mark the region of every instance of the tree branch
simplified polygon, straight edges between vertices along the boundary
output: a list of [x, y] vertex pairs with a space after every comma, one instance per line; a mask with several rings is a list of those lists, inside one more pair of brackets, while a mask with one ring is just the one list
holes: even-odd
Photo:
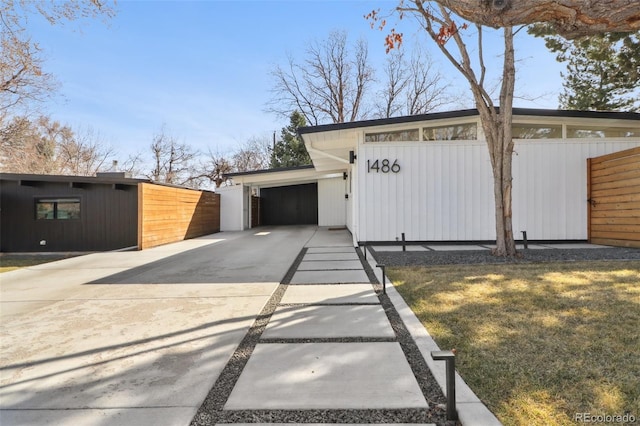
[[500, 1], [492, 0], [434, 0], [448, 8], [463, 18], [475, 23], [496, 28], [530, 24], [538, 22], [548, 22], [553, 25], [555, 31], [566, 38], [573, 38], [607, 32], [632, 32], [640, 29], [640, 9], [638, 5], [638, 0], [598, 0], [594, 1], [576, 0], [504, 0]]

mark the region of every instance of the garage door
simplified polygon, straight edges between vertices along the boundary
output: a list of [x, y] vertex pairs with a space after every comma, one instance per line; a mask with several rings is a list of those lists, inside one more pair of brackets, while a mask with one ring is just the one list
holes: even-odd
[[261, 225], [281, 225], [314, 224], [318, 224], [318, 190], [317, 183], [306, 184], [260, 189], [260, 203]]

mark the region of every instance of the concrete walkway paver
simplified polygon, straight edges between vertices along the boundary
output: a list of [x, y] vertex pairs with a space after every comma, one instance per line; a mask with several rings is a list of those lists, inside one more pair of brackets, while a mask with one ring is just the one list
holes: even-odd
[[339, 270], [356, 270], [361, 269], [361, 265], [359, 260], [350, 260], [312, 261], [303, 260], [297, 269], [299, 271], [316, 271]]
[[339, 253], [352, 253], [354, 248], [350, 245], [348, 246], [340, 246], [332, 247], [328, 246], [322, 247], [308, 247], [307, 254], [313, 254], [332, 253], [330, 254]]
[[359, 259], [357, 255], [353, 249], [349, 252], [342, 251], [338, 252], [333, 252], [311, 253], [307, 253], [302, 261], [335, 261], [352, 260], [356, 261]]
[[304, 343], [282, 344], [258, 344], [228, 400], [225, 409], [344, 409], [428, 407], [398, 343]]
[[[382, 252], [386, 251], [389, 252], [398, 252], [403, 251], [403, 247], [395, 245], [388, 245], [384, 246], [371, 246], [375, 251]], [[428, 251], [428, 249], [420, 245], [407, 245], [404, 247], [404, 251], [417, 252], [424, 251]]]
[[289, 286], [280, 303], [284, 304], [379, 304], [379, 300], [374, 292], [371, 284], [337, 284], [335, 285], [317, 285]]
[[381, 306], [377, 305], [367, 305], [361, 306], [354, 305], [350, 306], [299, 306], [293, 307], [289, 306], [277, 308], [274, 313], [262, 336], [263, 339], [322, 338], [368, 337], [393, 338], [395, 334]]
[[321, 284], [360, 283], [367, 282], [368, 278], [365, 272], [361, 269], [355, 270], [342, 270], [320, 271], [299, 271], [295, 273], [291, 281], [291, 284]]

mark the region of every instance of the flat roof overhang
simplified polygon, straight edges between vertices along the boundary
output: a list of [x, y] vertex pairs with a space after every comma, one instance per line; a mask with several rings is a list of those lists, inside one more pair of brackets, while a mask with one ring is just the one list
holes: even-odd
[[266, 187], [292, 185], [316, 182], [322, 179], [341, 177], [346, 169], [346, 167], [341, 167], [330, 170], [325, 170], [321, 171], [317, 170], [312, 165], [299, 167], [280, 169], [271, 169], [248, 172], [234, 173], [225, 176], [233, 180], [233, 184], [240, 184], [248, 186]]
[[317, 171], [326, 171], [340, 169], [347, 169], [349, 164], [350, 152], [356, 150], [358, 143], [358, 136], [361, 130], [357, 128], [355, 129], [339, 129], [322, 131], [311, 133], [300, 133], [309, 154]]

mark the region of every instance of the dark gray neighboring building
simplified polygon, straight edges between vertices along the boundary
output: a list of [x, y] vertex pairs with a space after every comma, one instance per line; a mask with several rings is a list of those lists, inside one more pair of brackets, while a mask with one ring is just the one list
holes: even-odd
[[72, 251], [98, 251], [137, 246], [138, 210], [138, 184], [147, 180], [122, 178], [114, 176], [99, 177], [58, 176], [21, 174], [0, 174], [0, 252], [49, 252]]

